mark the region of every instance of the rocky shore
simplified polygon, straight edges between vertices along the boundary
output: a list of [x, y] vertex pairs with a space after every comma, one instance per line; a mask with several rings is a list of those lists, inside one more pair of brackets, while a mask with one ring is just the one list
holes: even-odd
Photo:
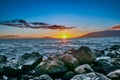
[[74, 49], [69, 50], [63, 53], [54, 55], [55, 56], [50, 56], [46, 58], [39, 53], [35, 52], [31, 53], [26, 53], [23, 55], [17, 58], [13, 58], [9, 60], [8, 59], [5, 55], [0, 55], [0, 80], [120, 80], [120, 45], [114, 45], [109, 48], [108, 48], [101, 50], [95, 50], [93, 53], [89, 47], [83, 46], [76, 50]]

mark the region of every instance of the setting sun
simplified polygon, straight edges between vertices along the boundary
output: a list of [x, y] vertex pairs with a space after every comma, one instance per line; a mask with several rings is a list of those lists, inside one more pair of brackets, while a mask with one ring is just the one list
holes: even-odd
[[63, 39], [66, 39], [67, 36], [65, 35], [63, 35]]

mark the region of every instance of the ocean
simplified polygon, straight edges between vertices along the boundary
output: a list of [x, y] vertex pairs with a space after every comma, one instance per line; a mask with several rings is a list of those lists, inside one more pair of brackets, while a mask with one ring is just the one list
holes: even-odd
[[44, 56], [49, 56], [57, 54], [62, 53], [73, 48], [77, 49], [81, 46], [87, 46], [91, 48], [91, 50], [102, 50], [106, 48], [109, 48], [111, 45], [120, 44], [120, 37], [110, 37], [106, 38], [87, 38], [71, 39], [66, 40], [50, 39], [0, 39], [0, 54], [3, 55], [7, 56], [9, 58], [16, 58], [20, 56], [21, 55], [26, 54], [24, 53], [38, 52]]

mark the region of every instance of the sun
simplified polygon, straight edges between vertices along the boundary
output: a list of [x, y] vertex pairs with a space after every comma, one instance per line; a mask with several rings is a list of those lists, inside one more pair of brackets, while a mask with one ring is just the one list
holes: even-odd
[[65, 35], [64, 34], [62, 38], [65, 39], [68, 37]]

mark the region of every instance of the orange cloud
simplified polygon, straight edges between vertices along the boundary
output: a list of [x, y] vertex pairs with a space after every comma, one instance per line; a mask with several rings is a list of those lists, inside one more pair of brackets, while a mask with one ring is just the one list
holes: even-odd
[[120, 30], [120, 24], [118, 25], [116, 25], [111, 28], [111, 29], [116, 30]]

